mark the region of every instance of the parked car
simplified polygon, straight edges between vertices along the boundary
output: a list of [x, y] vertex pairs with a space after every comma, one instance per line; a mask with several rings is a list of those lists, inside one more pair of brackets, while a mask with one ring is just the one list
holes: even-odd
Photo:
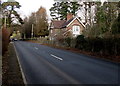
[[19, 40], [15, 38], [11, 38], [13, 39], [10, 39], [10, 41], [17, 41]]
[[19, 40], [15, 38], [14, 41], [15, 41]]

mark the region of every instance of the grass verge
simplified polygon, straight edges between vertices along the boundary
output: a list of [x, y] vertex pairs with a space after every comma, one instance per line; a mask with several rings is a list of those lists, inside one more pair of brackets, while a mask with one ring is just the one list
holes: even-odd
[[3, 86], [7, 86], [11, 85], [12, 86], [12, 85], [21, 86], [25, 86], [23, 81], [22, 76], [18, 62], [16, 55], [16, 53], [14, 49], [14, 47], [12, 43], [10, 43], [8, 49], [8, 50], [2, 58], [2, 84]]

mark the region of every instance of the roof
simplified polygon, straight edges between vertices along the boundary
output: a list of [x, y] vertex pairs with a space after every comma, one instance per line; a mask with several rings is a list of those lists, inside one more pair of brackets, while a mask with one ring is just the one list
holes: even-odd
[[67, 21], [65, 20], [53, 20], [52, 23], [52, 27], [55, 28], [59, 29], [63, 27], [61, 26]]
[[80, 20], [78, 17], [74, 17], [71, 22], [67, 24], [67, 28], [71, 23], [73, 23], [76, 18], [79, 22], [79, 24], [80, 22], [82, 26], [85, 27], [85, 26]]
[[53, 19], [51, 28], [55, 28], [59, 29], [67, 27], [73, 22], [74, 22], [75, 19], [78, 19], [78, 20], [83, 26], [84, 27], [86, 26], [81, 22], [78, 17], [74, 17], [69, 20], [68, 21], [64, 20], [54, 20]]
[[65, 22], [62, 26], [63, 28], [67, 26], [74, 18], [71, 18], [71, 19]]

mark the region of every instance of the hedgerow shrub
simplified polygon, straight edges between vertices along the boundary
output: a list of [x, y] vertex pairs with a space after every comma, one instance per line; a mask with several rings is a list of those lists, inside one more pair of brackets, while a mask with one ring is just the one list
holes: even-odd
[[73, 40], [69, 37], [67, 37], [66, 39], [65, 37], [65, 42], [68, 47], [72, 46], [71, 45], [71, 41]]
[[83, 35], [79, 35], [78, 37], [77, 35], [75, 48], [82, 49], [82, 50], [85, 49], [86, 41], [87, 40], [85, 40]]
[[107, 39], [103, 38], [86, 38], [82, 35], [79, 35], [76, 39], [76, 43], [75, 48], [76, 48], [87, 51], [94, 52], [98, 52], [98, 53], [102, 52], [102, 54], [113, 55], [120, 55], [120, 38], [105, 38]]
[[7, 50], [9, 43], [10, 31], [9, 33], [8, 29], [4, 28], [2, 28], [2, 54], [3, 56], [6, 50], [7, 52]]

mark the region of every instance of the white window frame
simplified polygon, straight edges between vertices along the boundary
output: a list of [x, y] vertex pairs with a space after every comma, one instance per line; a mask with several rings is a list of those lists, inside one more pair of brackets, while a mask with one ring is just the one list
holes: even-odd
[[81, 26], [75, 25], [72, 27], [72, 31], [74, 35], [80, 35], [80, 27]]
[[53, 33], [53, 30], [51, 30], [51, 33]]

